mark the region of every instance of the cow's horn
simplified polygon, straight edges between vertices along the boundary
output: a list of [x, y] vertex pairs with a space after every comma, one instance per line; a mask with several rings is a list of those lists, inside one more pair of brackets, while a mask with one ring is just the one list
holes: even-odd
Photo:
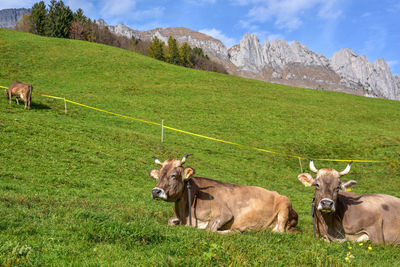
[[182, 166], [186, 161], [187, 157], [193, 155], [192, 153], [189, 153], [185, 155], [182, 159], [180, 163], [181, 163]]
[[350, 161], [352, 162], [349, 162], [345, 169], [341, 172], [338, 174], [341, 176], [348, 174], [350, 170], [351, 166], [351, 164], [354, 162]]
[[310, 163], [310, 167], [309, 165], [311, 171], [312, 171], [316, 173], [318, 172], [318, 169], [315, 168], [314, 163], [312, 159], [309, 159]]
[[163, 162], [162, 164], [154, 155], [153, 158], [156, 164], [163, 166]]

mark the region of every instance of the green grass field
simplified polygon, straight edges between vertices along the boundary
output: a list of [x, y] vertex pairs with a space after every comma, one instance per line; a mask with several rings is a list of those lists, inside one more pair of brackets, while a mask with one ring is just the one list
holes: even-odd
[[[0, 28], [0, 85], [7, 86], [16, 79], [33, 84], [32, 110], [24, 111], [23, 105], [9, 104], [4, 92], [0, 98], [0, 265], [116, 265], [209, 265], [340, 266], [345, 265], [400, 266], [400, 246], [372, 245], [372, 251], [355, 243], [329, 243], [313, 238], [310, 205], [314, 190], [304, 187], [297, 179], [300, 169], [298, 159], [265, 153], [165, 130], [164, 143], [160, 143], [161, 128], [68, 104], [68, 115], [64, 114], [64, 101], [42, 97], [37, 93], [46, 93], [117, 113], [165, 124], [172, 127], [247, 145], [305, 157], [320, 158], [387, 160], [391, 163], [355, 163], [347, 178], [359, 181], [355, 193], [384, 193], [400, 197], [400, 102], [362, 97], [326, 91], [295, 88], [226, 75], [177, 67], [117, 48], [86, 42], [41, 37]], [[150, 191], [156, 184], [147, 174], [156, 166], [152, 159], [153, 154], [161, 160], [182, 156], [193, 152], [186, 165], [193, 167], [198, 175], [227, 182], [260, 186], [288, 196], [299, 214], [299, 234], [274, 234], [269, 231], [222, 235], [187, 227], [167, 226], [167, 219], [173, 215], [171, 203], [152, 200]], [[342, 170], [346, 166], [345, 162], [316, 161], [316, 168], [331, 167]], [[354, 255], [350, 263], [344, 260], [349, 251]], [[309, 173], [307, 161], [303, 160], [303, 166]]]

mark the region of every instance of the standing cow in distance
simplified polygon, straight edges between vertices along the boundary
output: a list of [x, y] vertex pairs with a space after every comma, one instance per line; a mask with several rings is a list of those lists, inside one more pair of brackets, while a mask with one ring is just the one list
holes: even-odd
[[[155, 199], [161, 199], [168, 202], [174, 202], [174, 209], [175, 217], [169, 218], [168, 225], [190, 225], [189, 218], [189, 209], [191, 210], [192, 224], [195, 227], [221, 233], [227, 233], [232, 231], [241, 232], [248, 230], [262, 230], [267, 228], [271, 228], [276, 232], [293, 232], [297, 230], [296, 226], [298, 220], [298, 216], [287, 197], [281, 195], [274, 191], [270, 191], [256, 186], [236, 185], [201, 177], [194, 177], [195, 170], [190, 167], [182, 167], [190, 153], [181, 160], [175, 159], [171, 159], [161, 162], [154, 156], [155, 163], [161, 166], [161, 169], [154, 169], [150, 172], [150, 176], [158, 182], [157, 186], [152, 189], [152, 197]], [[190, 183], [190, 200], [191, 206], [189, 207], [188, 191], [187, 184]]]
[[9, 100], [9, 104], [11, 104], [12, 100], [12, 96], [16, 96], [16, 103], [19, 104], [18, 98], [19, 99], [20, 98], [24, 101], [25, 105], [25, 110], [28, 106], [28, 110], [30, 109], [32, 92], [34, 87], [30, 84], [25, 83], [16, 81], [18, 82], [13, 82], [7, 90], [5, 90]]
[[310, 170], [316, 173], [315, 179], [309, 173], [302, 173], [297, 178], [306, 186], [315, 186], [314, 204], [315, 226], [316, 235], [330, 241], [343, 241], [348, 240], [360, 242], [369, 240], [374, 243], [381, 243], [400, 244], [400, 199], [389, 195], [381, 194], [357, 194], [353, 192], [346, 192], [346, 188], [352, 188], [357, 182], [353, 180], [347, 181], [341, 180], [340, 177], [349, 173], [351, 165], [351, 161], [342, 173], [330, 168], [316, 169], [312, 160], [310, 160]]

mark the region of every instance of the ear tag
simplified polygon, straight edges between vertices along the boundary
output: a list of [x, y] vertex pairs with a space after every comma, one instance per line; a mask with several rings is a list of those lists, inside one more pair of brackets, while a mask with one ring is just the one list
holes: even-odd
[[346, 192], [352, 192], [352, 188], [351, 187], [347, 187], [346, 190]]
[[185, 179], [188, 179], [192, 174], [193, 176], [194, 171], [190, 168], [188, 169], [187, 170], [187, 171], [185, 175]]

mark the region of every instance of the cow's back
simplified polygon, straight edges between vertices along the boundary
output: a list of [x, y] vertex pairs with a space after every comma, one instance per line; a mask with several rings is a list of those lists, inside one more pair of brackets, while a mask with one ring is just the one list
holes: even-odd
[[11, 89], [12, 94], [15, 95], [22, 93], [26, 93], [30, 91], [31, 89], [31, 85], [26, 83], [20, 82], [16, 81], [18, 82], [13, 82], [9, 88], [10, 91]]
[[287, 209], [289, 218], [290, 217], [294, 227], [297, 223], [297, 214], [292, 207], [288, 198], [274, 191], [270, 191], [261, 187], [241, 185], [237, 185], [221, 182], [206, 178], [195, 177], [194, 179], [201, 190], [203, 196], [207, 196], [212, 199], [212, 203], [205, 203], [205, 210], [210, 206], [220, 210], [227, 209], [233, 214], [233, 220], [230, 229], [239, 231], [250, 230], [261, 230], [272, 226], [277, 220], [278, 211], [283, 208]]
[[380, 242], [400, 244], [400, 199], [389, 195], [381, 194], [370, 194], [360, 195], [348, 192], [341, 192], [339, 195], [339, 199], [344, 206], [343, 217], [343, 226], [346, 232], [352, 234], [361, 230], [367, 232], [373, 242]]

